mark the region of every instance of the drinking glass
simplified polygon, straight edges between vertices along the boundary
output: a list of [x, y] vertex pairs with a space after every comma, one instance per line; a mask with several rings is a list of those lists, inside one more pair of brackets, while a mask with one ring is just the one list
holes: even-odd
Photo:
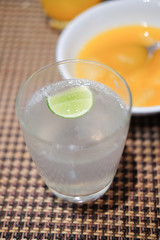
[[48, 17], [48, 23], [51, 27], [61, 29], [63, 29], [69, 22], [71, 20], [83, 11], [90, 7], [95, 5], [101, 2], [101, 0], [41, 0], [42, 8], [43, 6], [44, 11]]
[[[32, 158], [35, 163], [40, 174], [51, 191], [57, 196], [70, 202], [81, 203], [99, 198], [108, 190], [113, 180], [124, 148], [129, 126], [131, 111], [132, 100], [130, 91], [128, 86], [124, 79], [114, 70], [100, 63], [84, 60], [64, 60], [66, 61], [57, 62], [44, 67], [33, 74], [21, 87], [16, 100], [16, 111], [24, 136], [27, 145]], [[75, 89], [81, 85], [92, 92], [93, 104], [86, 114], [75, 118], [64, 118], [53, 113], [49, 108], [46, 102], [47, 97], [57, 94], [62, 94], [69, 89]]]

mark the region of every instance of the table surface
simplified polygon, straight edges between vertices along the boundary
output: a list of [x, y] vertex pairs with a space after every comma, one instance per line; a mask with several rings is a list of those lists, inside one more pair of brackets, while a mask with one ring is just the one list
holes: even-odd
[[75, 239], [79, 240], [92, 239], [114, 239], [160, 239], [160, 114], [146, 117], [132, 117], [131, 124], [124, 152], [120, 162], [118, 170], [112, 185], [109, 190], [103, 197], [92, 203], [88, 204], [79, 205], [68, 203], [54, 196], [47, 188], [38, 173], [25, 145], [23, 137], [15, 113], [15, 101], [18, 90], [21, 85], [25, 80], [29, 76], [36, 70], [45, 65], [55, 61], [55, 47], [60, 31], [49, 28], [38, 0], [1, 0], [0, 3], [0, 239], [69, 239]]

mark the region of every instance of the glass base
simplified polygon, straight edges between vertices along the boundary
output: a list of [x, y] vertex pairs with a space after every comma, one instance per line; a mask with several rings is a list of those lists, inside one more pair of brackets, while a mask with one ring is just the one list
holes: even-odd
[[64, 29], [69, 22], [70, 21], [64, 21], [51, 18], [48, 18], [48, 23], [51, 28], [59, 29], [60, 30]]
[[58, 197], [64, 200], [66, 200], [73, 203], [84, 203], [90, 201], [94, 201], [96, 200], [103, 195], [104, 195], [104, 194], [109, 188], [112, 183], [112, 180], [105, 188], [95, 193], [90, 195], [80, 196], [70, 196], [64, 195], [58, 192], [51, 188], [49, 188], [53, 194], [54, 194]]

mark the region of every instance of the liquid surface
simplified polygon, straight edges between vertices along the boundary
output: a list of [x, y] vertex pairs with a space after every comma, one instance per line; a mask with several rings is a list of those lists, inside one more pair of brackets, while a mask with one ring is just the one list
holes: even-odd
[[[52, 191], [69, 196], [86, 196], [97, 192], [103, 189], [111, 183], [115, 174], [124, 146], [128, 129], [129, 120], [127, 114], [127, 110], [122, 100], [112, 91], [103, 85], [97, 82], [78, 80], [69, 80], [47, 86], [35, 93], [27, 105], [24, 118], [25, 128], [23, 129], [26, 142], [32, 157], [35, 162], [40, 173], [49, 187]], [[69, 88], [83, 85], [88, 86], [94, 95], [94, 104], [90, 111], [81, 117], [73, 119], [67, 119], [59, 117], [50, 111], [46, 103], [46, 97]]]
[[122, 75], [129, 85], [132, 93], [133, 99], [133, 106], [140, 107], [144, 107], [160, 105], [160, 69], [159, 65], [160, 61], [160, 50], [155, 51], [152, 57], [148, 57], [148, 53], [146, 47], [153, 45], [156, 41], [160, 40], [160, 29], [149, 26], [142, 26], [129, 26], [119, 27], [102, 33], [96, 36], [83, 46], [77, 58], [81, 59], [85, 59], [97, 61], [107, 65], [114, 69]]

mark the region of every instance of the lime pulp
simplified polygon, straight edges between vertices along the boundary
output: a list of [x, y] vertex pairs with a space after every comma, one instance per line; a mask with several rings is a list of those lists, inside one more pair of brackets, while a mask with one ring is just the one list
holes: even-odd
[[50, 110], [50, 111], [59, 116], [65, 118], [75, 118], [80, 117], [87, 113], [92, 107], [94, 102], [94, 97], [92, 91], [86, 86], [78, 86], [70, 89], [68, 89], [57, 94], [52, 96], [48, 96], [46, 100], [48, 107]]

